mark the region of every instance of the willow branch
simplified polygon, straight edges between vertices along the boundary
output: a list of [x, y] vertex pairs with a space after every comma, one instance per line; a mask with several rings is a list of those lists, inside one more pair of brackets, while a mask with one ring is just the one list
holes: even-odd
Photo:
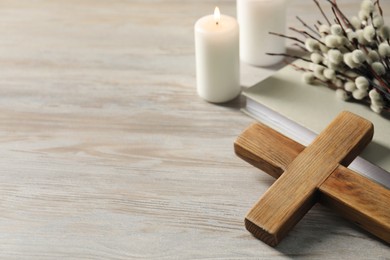
[[278, 33], [273, 32], [269, 32], [269, 34], [277, 36], [284, 38], [290, 39], [298, 42], [302, 44], [305, 44], [305, 42], [295, 37], [293, 37], [285, 35]]
[[350, 22], [343, 12], [341, 11], [336, 2], [336, 1], [327, 0], [335, 9], [345, 23], [346, 23], [347, 27], [352, 28], [353, 28], [352, 24]]
[[378, 0], [373, 4], [377, 5], [380, 15], [383, 17], [383, 11], [380, 4], [379, 0]]
[[266, 53], [267, 55], [274, 56], [282, 56], [286, 57], [300, 60], [311, 63], [312, 61], [310, 60], [299, 56], [287, 54], [285, 53]]
[[302, 23], [302, 25], [308, 29], [319, 37], [320, 37], [320, 34], [310, 26], [303, 21], [299, 16], [296, 16], [296, 19]]
[[311, 38], [315, 40], [321, 44], [325, 46], [326, 46], [324, 42], [323, 42], [319, 39], [313, 36], [307, 32], [302, 30], [299, 30], [293, 27], [289, 27], [290, 30], [294, 31], [303, 35]]
[[303, 46], [297, 43], [295, 43], [291, 45], [296, 46], [299, 48], [303, 51], [307, 53], [309, 53], [307, 49]]
[[317, 6], [320, 11], [330, 27], [331, 25], [331, 24], [329, 20], [323, 10], [321, 6], [318, 1], [319, 0], [313, 0]]

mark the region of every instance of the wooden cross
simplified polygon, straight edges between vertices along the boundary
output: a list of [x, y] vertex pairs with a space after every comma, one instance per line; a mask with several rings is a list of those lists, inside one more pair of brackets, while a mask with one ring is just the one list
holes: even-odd
[[368, 121], [349, 112], [342, 112], [310, 145], [306, 147], [286, 137], [267, 126], [257, 123], [250, 126], [238, 137], [234, 144], [236, 154], [243, 159], [274, 177], [278, 179], [259, 200], [249, 212], [245, 219], [245, 226], [253, 235], [271, 246], [276, 246], [288, 232], [306, 213], [314, 204], [318, 201], [334, 209], [346, 218], [390, 244], [390, 190], [362, 176], [346, 167], [365, 147], [371, 141], [373, 134], [373, 125]]

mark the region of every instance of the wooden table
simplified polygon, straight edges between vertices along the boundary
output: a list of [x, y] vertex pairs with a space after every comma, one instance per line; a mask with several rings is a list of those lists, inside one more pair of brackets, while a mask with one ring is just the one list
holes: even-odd
[[[56, 0], [3, 0], [0, 4], [0, 215], [0, 259], [229, 259], [286, 259], [290, 258], [325, 259], [390, 259], [390, 250], [388, 246], [322, 206], [316, 206], [277, 248], [271, 248], [255, 238], [245, 230], [243, 222], [246, 212], [274, 180], [235, 156], [233, 150], [233, 142], [239, 133], [254, 120], [238, 111], [244, 101], [239, 98], [225, 105], [214, 105], [197, 98], [195, 80], [193, 24], [200, 17], [213, 11], [213, 1], [179, 0], [152, 1], [126, 0]], [[288, 22], [296, 25], [295, 14], [309, 21], [319, 17], [312, 2], [295, 0], [289, 7]], [[278, 67], [263, 69], [242, 65], [242, 86], [248, 87], [270, 74]], [[235, 16], [235, 1], [219, 1], [221, 12]], [[349, 15], [357, 12], [360, 1], [339, 0]], [[390, 1], [381, 1], [385, 14], [390, 15]]]

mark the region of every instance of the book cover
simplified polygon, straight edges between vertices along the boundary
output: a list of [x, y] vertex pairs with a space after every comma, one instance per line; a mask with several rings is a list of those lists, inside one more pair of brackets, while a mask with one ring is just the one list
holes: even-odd
[[[316, 86], [305, 84], [301, 79], [301, 72], [297, 71], [291, 66], [288, 65], [270, 77], [251, 87], [244, 90], [243, 94], [247, 99], [246, 107], [243, 109], [246, 113], [279, 131], [289, 137], [307, 146], [314, 138], [321, 131], [343, 110], [347, 110], [363, 117], [371, 121], [374, 125], [374, 135], [373, 140], [359, 157], [351, 164], [350, 168], [379, 182], [387, 184], [385, 186], [390, 187], [390, 152], [390, 119], [374, 113], [368, 106], [353, 102], [346, 102], [337, 98], [334, 91], [320, 85]], [[299, 66], [306, 66], [304, 61], [297, 60], [294, 63]]]

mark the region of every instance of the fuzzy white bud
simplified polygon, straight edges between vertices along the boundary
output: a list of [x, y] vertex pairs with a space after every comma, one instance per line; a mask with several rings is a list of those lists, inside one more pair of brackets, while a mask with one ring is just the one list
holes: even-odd
[[316, 65], [314, 69], [314, 74], [316, 78], [317, 76], [317, 78], [322, 80], [326, 80], [326, 79], [323, 74], [325, 67], [321, 65]]
[[355, 79], [355, 82], [357, 89], [363, 90], [367, 91], [369, 86], [369, 81], [364, 76], [360, 76]]
[[373, 19], [373, 21], [372, 22], [375, 28], [381, 28], [384, 24], [384, 20], [382, 16], [378, 15], [376, 15]]
[[320, 34], [324, 36], [330, 34], [330, 29], [328, 25], [326, 24], [322, 24], [321, 26], [320, 24], [319, 30]]
[[365, 38], [364, 36], [364, 32], [363, 29], [360, 29], [356, 31], [357, 37], [359, 44], [364, 45], [368, 44], [368, 42]]
[[341, 71], [342, 69], [339, 64], [336, 64], [332, 62], [328, 62], [327, 66], [329, 67], [327, 68], [337, 71]]
[[372, 89], [369, 93], [368, 95], [370, 99], [371, 103], [371, 104], [376, 105], [382, 107], [386, 104], [385, 103], [382, 97], [377, 91], [376, 89]]
[[325, 37], [325, 43], [327, 47], [332, 48], [336, 48], [340, 46], [341, 45], [341, 41], [342, 41], [340, 36], [334, 35], [329, 35]]
[[374, 5], [372, 1], [370, 0], [363, 0], [361, 4], [361, 10], [363, 10], [368, 13], [372, 13], [374, 10]]
[[342, 27], [338, 24], [333, 24], [331, 27], [331, 32], [334, 36], [335, 35], [341, 36], [343, 33]]
[[388, 57], [390, 56], [390, 47], [388, 43], [386, 42], [382, 42], [378, 47], [378, 51], [379, 55], [383, 58]]
[[330, 80], [334, 79], [336, 76], [336, 74], [334, 70], [332, 69], [326, 68], [323, 73], [324, 77]]
[[322, 63], [323, 64], [326, 66], [330, 63], [328, 59], [326, 54], [324, 54], [324, 57]]
[[367, 62], [370, 64], [371, 64], [380, 60], [380, 57], [378, 53], [374, 50], [370, 50], [366, 58], [367, 58]]
[[381, 84], [378, 80], [374, 78], [373, 80], [373, 84], [376, 85], [381, 85]]
[[343, 59], [343, 55], [342, 54], [339, 50], [333, 49], [328, 51], [328, 58], [331, 62], [335, 64], [339, 64]]
[[374, 38], [376, 33], [374, 27], [371, 25], [369, 25], [364, 28], [364, 34], [363, 34], [365, 39], [369, 42], [372, 42]]
[[349, 92], [352, 92], [357, 89], [356, 86], [356, 85], [353, 81], [349, 81], [344, 84], [344, 89]]
[[361, 29], [361, 21], [358, 17], [354, 16], [350, 19], [350, 21], [355, 30], [360, 29]]
[[310, 57], [312, 62], [316, 64], [318, 64], [322, 62], [323, 62], [324, 58], [323, 56], [318, 53], [312, 53]]
[[382, 101], [375, 100], [371, 100], [371, 105], [374, 105], [379, 107], [382, 108], [385, 106], [385, 103]]
[[345, 74], [343, 73], [345, 73], [349, 70], [347, 66], [346, 67], [344, 63], [341, 63], [341, 65], [339, 69], [338, 68], [338, 72]]
[[302, 74], [302, 78], [303, 82], [304, 82], [308, 84], [312, 84], [314, 82], [315, 78], [314, 74], [310, 72], [305, 72]]
[[381, 27], [380, 31], [380, 35], [386, 40], [389, 40], [390, 38], [390, 27], [386, 25], [382, 26], [384, 27]]
[[340, 99], [345, 101], [349, 99], [350, 97], [346, 91], [342, 89], [337, 89], [336, 92], [336, 97]]
[[349, 41], [347, 37], [343, 36], [339, 36], [340, 38], [339, 37], [339, 42], [341, 46], [347, 46], [349, 43]]
[[371, 64], [372, 68], [375, 72], [377, 74], [380, 76], [386, 74], [386, 70], [384, 66], [381, 62], [375, 62]]
[[305, 46], [306, 48], [309, 52], [313, 52], [317, 50], [319, 50], [319, 42], [311, 38], [307, 38], [305, 42]]
[[360, 65], [362, 65], [362, 64], [365, 60], [365, 56], [363, 52], [363, 51], [359, 50], [361, 49], [357, 49], [352, 52], [352, 58], [354, 62]]
[[379, 92], [375, 89], [371, 89], [369, 92], [369, 96], [372, 101], [374, 100], [375, 101], [381, 101], [383, 100], [382, 97]]
[[370, 16], [370, 13], [369, 13], [364, 10], [360, 10], [358, 14], [360, 20], [362, 20], [363, 25], [364, 23], [364, 22], [368, 20]]
[[350, 70], [346, 70], [348, 71], [344, 72], [348, 77], [355, 78], [359, 76], [356, 72]]
[[351, 31], [347, 33], [347, 38], [348, 36], [349, 41], [353, 42], [354, 40], [358, 40], [358, 36], [356, 32], [352, 31]]
[[333, 84], [338, 88], [342, 88], [343, 86], [343, 81], [341, 79], [334, 77], [332, 81]]
[[367, 94], [367, 90], [356, 89], [356, 91], [355, 89], [352, 93], [352, 96], [357, 100], [361, 100], [365, 98], [366, 97], [368, 93]]
[[329, 49], [326, 45], [320, 44], [320, 50], [322, 53], [326, 53], [330, 50]]
[[383, 109], [384, 108], [375, 104], [371, 104], [370, 109], [371, 107], [371, 110], [378, 114], [380, 114], [382, 111]]
[[[326, 45], [322, 44], [319, 44], [320, 50], [322, 53], [326, 53], [330, 50], [329, 49]], [[325, 40], [325, 39], [321, 39], [323, 43]]]
[[353, 58], [353, 54], [351, 53], [345, 53], [343, 59], [345, 64], [349, 67], [353, 69], [354, 68], [356, 68], [360, 66], [360, 65], [354, 62]]

